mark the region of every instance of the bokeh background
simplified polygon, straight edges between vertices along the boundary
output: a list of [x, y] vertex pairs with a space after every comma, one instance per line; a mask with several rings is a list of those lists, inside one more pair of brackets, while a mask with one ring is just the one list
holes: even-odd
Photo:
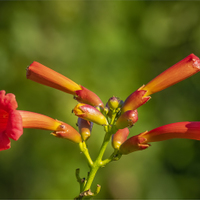
[[[77, 118], [70, 112], [76, 104], [71, 95], [39, 84], [26, 79], [26, 68], [32, 61], [37, 61], [57, 71], [94, 92], [106, 103], [109, 98], [114, 95], [120, 97], [123, 101], [131, 93], [163, 71], [191, 53], [200, 56], [200, 2], [190, 1], [92, 1], [0, 1], [0, 89], [15, 94], [20, 110], [27, 110], [44, 114], [63, 121], [75, 127]], [[200, 198], [200, 141], [175, 139], [152, 144], [149, 149], [124, 156], [117, 162], [112, 163], [100, 170], [95, 179], [92, 191], [97, 183], [103, 186], [97, 198], [116, 199], [122, 198], [137, 199], [167, 199]], [[82, 177], [86, 176], [88, 169], [86, 162], [77, 145], [71, 142], [53, 137], [48, 131], [26, 129], [18, 142], [12, 141], [12, 149], [1, 152], [0, 161], [0, 198], [9, 199], [73, 199], [79, 192], [79, 187], [75, 177], [75, 169], [80, 168]], [[165, 124], [182, 121], [200, 121], [200, 73], [184, 81], [153, 95], [151, 100], [146, 104], [138, 109], [139, 115], [139, 121], [131, 130], [131, 135], [155, 128]], [[102, 127], [94, 126], [93, 133], [88, 143], [93, 159], [97, 155], [104, 133]], [[107, 152], [108, 156], [112, 151], [111, 145]]]

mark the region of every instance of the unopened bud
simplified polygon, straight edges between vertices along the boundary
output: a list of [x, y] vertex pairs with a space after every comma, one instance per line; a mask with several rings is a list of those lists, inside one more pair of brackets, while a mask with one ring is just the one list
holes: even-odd
[[77, 116], [81, 118], [95, 123], [101, 125], [108, 125], [107, 119], [106, 118], [100, 111], [93, 107], [93, 106], [81, 103], [80, 103], [78, 104], [77, 104], [75, 108], [74, 107], [73, 111], [75, 114]]
[[123, 101], [119, 100], [119, 98], [112, 96], [114, 97], [112, 97], [108, 100], [108, 104], [109, 108], [113, 109], [114, 110], [121, 106], [123, 104], [121, 102]]
[[92, 122], [85, 120], [81, 118], [78, 118], [78, 123], [79, 133], [81, 134], [83, 141], [85, 141], [90, 137], [93, 124]]
[[138, 114], [137, 110], [128, 110], [119, 117], [116, 123], [116, 127], [119, 129], [122, 129], [126, 127], [132, 127], [138, 120]]
[[142, 150], [143, 150], [149, 147], [150, 145], [144, 142], [146, 142], [146, 139], [141, 137], [138, 136], [140, 135], [135, 135], [137, 136], [134, 136], [125, 141], [120, 147], [120, 153], [124, 154], [128, 154], [135, 151]]
[[127, 128], [123, 128], [125, 129], [119, 129], [114, 135], [113, 133], [112, 140], [112, 144], [113, 148], [118, 150], [120, 148], [121, 144], [125, 142], [129, 134], [129, 129]]

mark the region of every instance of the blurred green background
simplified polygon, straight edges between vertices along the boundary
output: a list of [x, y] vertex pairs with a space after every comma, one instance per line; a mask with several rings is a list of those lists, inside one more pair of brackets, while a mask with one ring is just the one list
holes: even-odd
[[[71, 95], [39, 84], [26, 79], [26, 68], [32, 61], [37, 61], [59, 72], [96, 93], [105, 104], [112, 95], [119, 96], [123, 101], [131, 93], [163, 71], [191, 53], [200, 56], [200, 2], [190, 1], [168, 1], [47, 1], [0, 1], [0, 89], [15, 94], [20, 110], [27, 110], [44, 114], [63, 121], [75, 127], [76, 117], [70, 112], [76, 104]], [[103, 186], [97, 198], [108, 199], [128, 198], [133, 199], [167, 199], [200, 198], [200, 141], [174, 139], [153, 144], [149, 149], [124, 156], [117, 162], [112, 163], [100, 170], [95, 179], [92, 191], [97, 183]], [[0, 161], [0, 198], [9, 199], [63, 199], [74, 198], [79, 192], [79, 187], [75, 177], [75, 168], [81, 168], [81, 177], [86, 176], [88, 169], [86, 162], [77, 145], [71, 142], [53, 137], [46, 131], [25, 129], [22, 137], [16, 142], [12, 140], [12, 149], [1, 152]], [[138, 109], [139, 119], [137, 123], [131, 130], [131, 135], [155, 128], [165, 124], [182, 121], [200, 121], [200, 108], [199, 104], [200, 92], [200, 73], [182, 82], [158, 93], [152, 95], [152, 99], [146, 104]], [[94, 126], [93, 132], [88, 144], [93, 158], [97, 155], [104, 133], [102, 127]], [[106, 154], [109, 155], [112, 151], [111, 146]]]

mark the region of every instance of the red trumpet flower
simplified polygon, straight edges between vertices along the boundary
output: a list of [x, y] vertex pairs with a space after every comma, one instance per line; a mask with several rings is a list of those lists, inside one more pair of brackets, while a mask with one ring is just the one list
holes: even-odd
[[134, 151], [141, 150], [146, 148], [150, 145], [147, 143], [162, 141], [175, 138], [182, 138], [189, 139], [200, 140], [200, 122], [177, 122], [179, 123], [174, 123], [155, 128], [155, 129], [148, 131], [146, 131], [138, 135], [132, 137], [127, 140], [121, 145], [120, 150], [121, 154], [126, 154], [130, 153]]
[[101, 100], [96, 94], [80, 85], [74, 82], [68, 78], [57, 72], [35, 61], [27, 68], [27, 78], [31, 80], [50, 87], [57, 89], [70, 94], [75, 95], [75, 99], [80, 102], [89, 104], [93, 106], [97, 106], [104, 107], [104, 106]]
[[141, 87], [130, 95], [129, 96], [125, 101], [122, 108], [122, 112], [124, 112], [128, 110], [134, 110], [136, 109], [145, 103], [150, 99], [150, 95], [154, 93], [158, 92], [179, 82], [195, 74], [200, 71], [200, 61], [198, 57], [193, 54], [190, 54], [190, 55], [166, 70], [152, 80], [147, 84]]

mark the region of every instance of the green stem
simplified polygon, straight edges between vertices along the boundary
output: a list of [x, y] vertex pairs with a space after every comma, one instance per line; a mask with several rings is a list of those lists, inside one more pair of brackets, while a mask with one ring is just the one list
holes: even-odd
[[87, 147], [85, 141], [79, 143], [79, 147], [81, 151], [82, 153], [83, 151], [83, 153], [87, 159], [89, 166], [92, 167], [93, 166], [93, 162], [91, 158]]
[[[102, 159], [108, 144], [112, 135], [112, 131], [110, 130], [111, 131], [107, 132], [104, 138], [104, 140], [100, 150], [99, 154], [97, 158], [93, 164], [91, 168], [91, 170], [86, 184], [84, 188], [84, 191], [89, 190], [91, 186], [95, 176], [99, 168], [103, 167], [105, 163], [102, 162]], [[107, 161], [106, 165], [108, 163]]]
[[[115, 118], [117, 114], [117, 112], [113, 113], [110, 124], [111, 125], [105, 126], [105, 130], [106, 134], [105, 135], [104, 140], [100, 149], [99, 154], [96, 160], [93, 162], [90, 156], [85, 142], [84, 141], [78, 144], [81, 150], [84, 154], [88, 161], [89, 167], [90, 165], [90, 170], [88, 178], [84, 185], [80, 194], [87, 191], [91, 192], [90, 189], [96, 174], [99, 169], [100, 168], [104, 166], [113, 160], [117, 154], [116, 155], [116, 150], [107, 160], [106, 158], [103, 162], [102, 159], [104, 154], [111, 137], [115, 130], [113, 127], [114, 121], [115, 123]], [[98, 186], [97, 189], [98, 193], [100, 190], [100, 186]], [[87, 195], [88, 197], [91, 195]], [[95, 195], [94, 193], [93, 196]]]

